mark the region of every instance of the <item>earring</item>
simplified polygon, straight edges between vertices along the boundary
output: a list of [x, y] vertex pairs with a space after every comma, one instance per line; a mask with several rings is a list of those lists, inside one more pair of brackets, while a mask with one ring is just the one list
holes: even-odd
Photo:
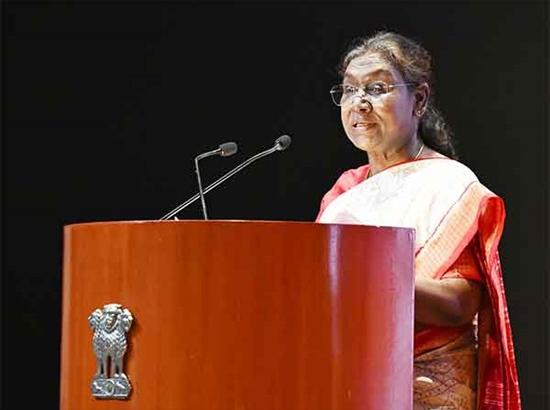
[[420, 109], [416, 111], [416, 113], [418, 116], [422, 116], [423, 115], [423, 111], [424, 110]]

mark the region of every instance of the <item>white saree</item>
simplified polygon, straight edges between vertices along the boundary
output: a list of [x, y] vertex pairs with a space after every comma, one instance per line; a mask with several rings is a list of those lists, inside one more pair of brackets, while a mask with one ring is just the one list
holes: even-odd
[[391, 167], [365, 180], [339, 196], [328, 205], [321, 216], [319, 222], [415, 228], [416, 232], [416, 250], [418, 251], [431, 236], [450, 209], [471, 184], [479, 181], [471, 170], [459, 162], [443, 158], [434, 158], [408, 162]]
[[[415, 228], [415, 274], [439, 279], [457, 258], [476, 233], [478, 214], [482, 198], [493, 195], [488, 189], [481, 185], [473, 172], [463, 164], [446, 158], [431, 158], [404, 163], [393, 166], [355, 185], [332, 200], [320, 214], [317, 222]], [[474, 410], [476, 401], [476, 386], [477, 358], [475, 340], [470, 332], [451, 343], [415, 357], [414, 410], [441, 409]]]

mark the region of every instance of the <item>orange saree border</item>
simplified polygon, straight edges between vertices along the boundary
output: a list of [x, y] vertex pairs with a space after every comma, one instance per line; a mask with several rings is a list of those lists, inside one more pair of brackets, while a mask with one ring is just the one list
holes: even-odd
[[415, 274], [423, 275], [438, 279], [447, 271], [473, 238], [477, 231], [478, 226], [480, 203], [490, 192], [484, 186], [477, 182], [472, 182], [465, 190], [459, 199], [442, 220], [430, 238], [416, 251], [415, 264]]
[[[488, 296], [481, 308], [478, 319], [479, 356], [478, 373], [478, 410], [521, 410], [521, 403], [512, 336], [498, 252], [498, 246], [504, 226], [505, 212], [503, 201], [477, 181], [469, 185], [441, 222], [430, 238], [417, 250], [415, 262], [416, 273], [439, 279], [452, 264], [477, 233], [477, 257], [481, 265]], [[424, 348], [415, 345], [415, 350]]]

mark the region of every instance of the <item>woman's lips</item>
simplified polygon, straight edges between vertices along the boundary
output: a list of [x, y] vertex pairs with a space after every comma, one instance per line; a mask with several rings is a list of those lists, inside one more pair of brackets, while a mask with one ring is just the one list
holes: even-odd
[[353, 127], [357, 129], [368, 129], [373, 127], [377, 124], [370, 122], [357, 122], [353, 124]]

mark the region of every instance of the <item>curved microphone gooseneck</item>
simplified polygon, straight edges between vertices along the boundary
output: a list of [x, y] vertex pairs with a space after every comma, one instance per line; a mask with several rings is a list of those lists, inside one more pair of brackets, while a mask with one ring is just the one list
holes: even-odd
[[220, 145], [218, 149], [206, 152], [199, 155], [195, 157], [194, 161], [195, 165], [195, 169], [199, 190], [199, 194], [201, 201], [204, 220], [208, 220], [206, 206], [200, 173], [198, 162], [200, 160], [207, 157], [218, 155], [225, 157], [232, 155], [237, 152], [238, 147], [236, 143], [232, 142], [228, 142]]
[[[207, 193], [244, 168], [261, 158], [271, 154], [277, 151], [285, 151], [291, 143], [291, 138], [287, 135], [281, 135], [275, 142], [274, 146], [251, 157], [224, 175], [204, 189], [202, 195]], [[175, 216], [184, 209], [201, 197], [201, 193], [199, 192], [192, 197], [169, 212], [160, 218], [160, 220], [167, 220]]]

